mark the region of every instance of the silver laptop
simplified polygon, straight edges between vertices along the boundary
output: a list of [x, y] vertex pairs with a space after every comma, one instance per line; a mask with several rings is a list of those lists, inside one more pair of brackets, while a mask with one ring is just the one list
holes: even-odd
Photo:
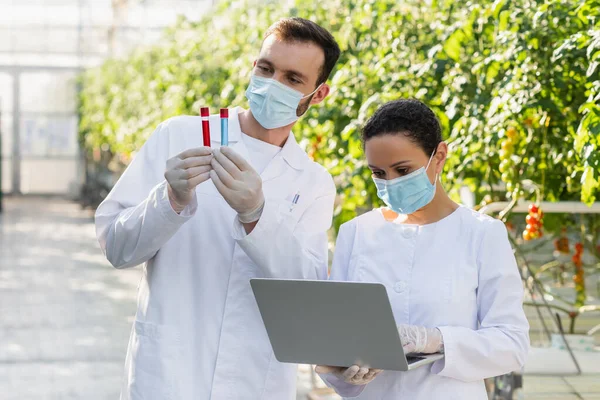
[[250, 283], [255, 297], [276, 358], [279, 362], [347, 367], [355, 364], [359, 366], [386, 370], [403, 371], [411, 370], [443, 358], [443, 354], [432, 354], [428, 355], [416, 354], [405, 356], [386, 290], [384, 285], [373, 283], [267, 279], [251, 279]]

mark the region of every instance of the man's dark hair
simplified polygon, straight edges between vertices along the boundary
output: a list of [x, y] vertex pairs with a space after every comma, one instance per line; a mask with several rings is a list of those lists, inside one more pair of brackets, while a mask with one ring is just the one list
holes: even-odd
[[271, 35], [275, 35], [280, 40], [286, 42], [310, 42], [315, 44], [323, 50], [324, 54], [324, 63], [321, 67], [319, 76], [317, 82], [317, 86], [328, 80], [329, 76], [340, 56], [340, 48], [331, 33], [314, 22], [301, 18], [295, 17], [282, 19], [270, 26], [264, 35], [264, 39]]
[[392, 134], [400, 134], [405, 136], [421, 147], [426, 154], [431, 156], [442, 140], [440, 123], [435, 114], [430, 108], [420, 101], [413, 99], [399, 99], [387, 103], [380, 107], [367, 122], [362, 129], [362, 136], [363, 144], [373, 137]]

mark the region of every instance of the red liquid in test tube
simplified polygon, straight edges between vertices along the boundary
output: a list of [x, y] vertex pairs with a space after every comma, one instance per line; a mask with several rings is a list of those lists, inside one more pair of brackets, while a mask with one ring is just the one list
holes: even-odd
[[209, 115], [210, 115], [209, 107], [201, 107], [200, 112], [202, 122], [203, 144], [206, 147], [210, 147], [210, 140], [211, 142], [210, 133]]

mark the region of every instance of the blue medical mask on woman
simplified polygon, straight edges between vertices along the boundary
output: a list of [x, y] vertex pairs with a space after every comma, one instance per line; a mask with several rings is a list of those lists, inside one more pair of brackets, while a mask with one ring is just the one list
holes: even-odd
[[255, 119], [266, 129], [273, 129], [288, 125], [294, 122], [299, 118], [297, 115], [297, 109], [301, 100], [312, 95], [319, 89], [320, 85], [311, 93], [305, 96], [300, 92], [285, 85], [274, 79], [252, 75], [249, 86], [246, 91], [246, 97], [249, 101], [250, 109]]
[[377, 187], [377, 193], [379, 198], [384, 201], [387, 206], [394, 211], [401, 214], [411, 214], [429, 204], [433, 199], [435, 192], [435, 182], [437, 182], [437, 173], [433, 185], [430, 181], [426, 172], [435, 153], [435, 151], [431, 156], [426, 167], [422, 167], [415, 171], [407, 175], [390, 180], [380, 179], [373, 177], [373, 180]]

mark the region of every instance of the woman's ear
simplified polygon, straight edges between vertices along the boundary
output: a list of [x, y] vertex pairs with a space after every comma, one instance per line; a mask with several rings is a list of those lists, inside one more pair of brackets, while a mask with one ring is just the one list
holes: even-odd
[[440, 143], [437, 148], [436, 154], [434, 155], [435, 167], [436, 174], [440, 175], [443, 170], [448, 153], [448, 146], [446, 142], [440, 142]]

